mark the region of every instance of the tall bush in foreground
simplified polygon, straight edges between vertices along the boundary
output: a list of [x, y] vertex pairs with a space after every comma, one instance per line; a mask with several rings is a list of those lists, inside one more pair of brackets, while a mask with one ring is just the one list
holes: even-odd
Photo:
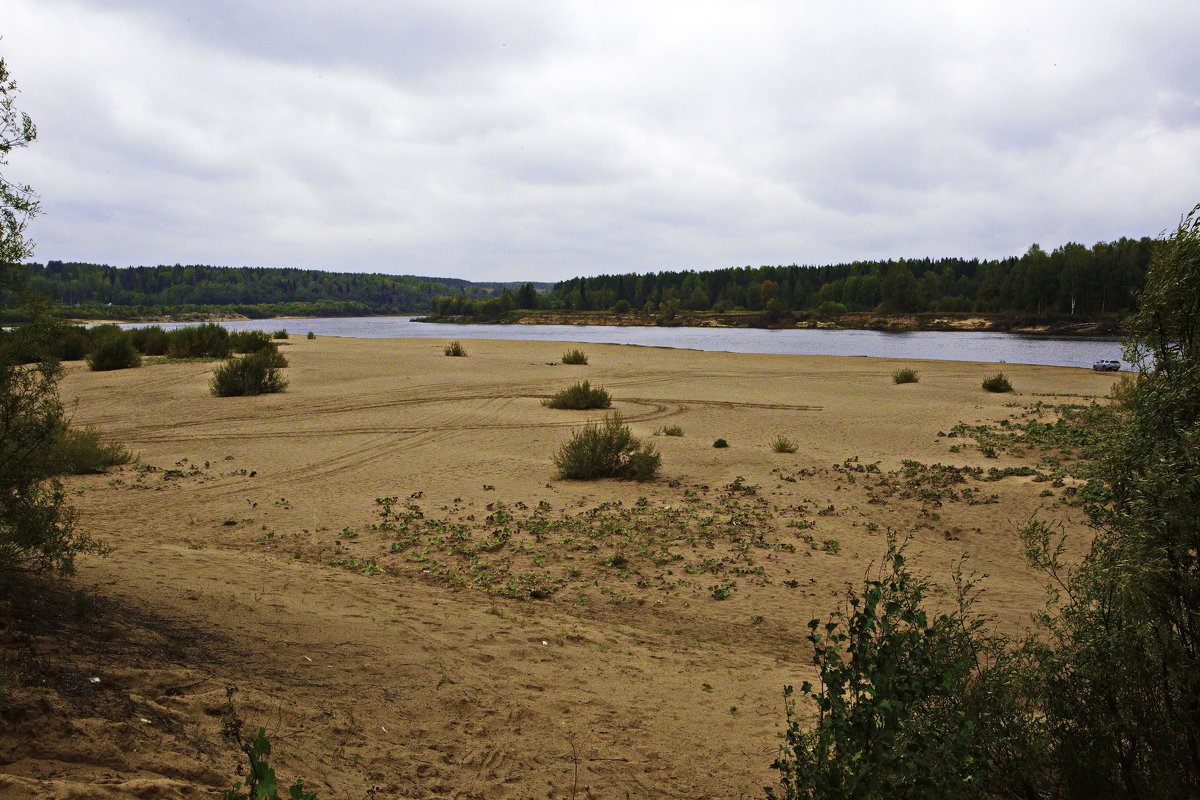
[[210, 384], [210, 389], [214, 395], [223, 397], [256, 395], [281, 392], [285, 390], [288, 384], [279, 371], [281, 354], [265, 351], [228, 360], [214, 371]]
[[561, 478], [586, 480], [609, 477], [619, 477], [642, 481], [652, 479], [661, 465], [661, 457], [652, 445], [643, 443], [635, 437], [619, 413], [605, 416], [602, 422], [590, 421], [559, 449], [553, 460]]
[[977, 594], [975, 580], [957, 571], [949, 608], [936, 614], [925, 607], [933, 585], [907, 568], [903, 546], [892, 536], [881, 569], [858, 591], [850, 593], [847, 608], [824, 622], [815, 618], [808, 623], [814, 663], [821, 673], [818, 686], [804, 681], [799, 690], [817, 713], [815, 724], [808, 726], [796, 709], [793, 687], [786, 687], [788, 726], [781, 755], [773, 765], [780, 773], [780, 794], [768, 787], [768, 798], [959, 798], [1028, 795], [1040, 768], [1036, 750], [1040, 735], [1034, 716], [1019, 703], [1022, 665], [1004, 640], [985, 632], [989, 620], [972, 610]]

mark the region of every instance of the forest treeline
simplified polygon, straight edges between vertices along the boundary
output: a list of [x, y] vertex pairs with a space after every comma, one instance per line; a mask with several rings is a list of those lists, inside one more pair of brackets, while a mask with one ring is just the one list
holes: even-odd
[[495, 317], [513, 309], [532, 308], [655, 314], [677, 310], [706, 311], [813, 311], [822, 314], [862, 311], [885, 313], [954, 312], [1100, 315], [1132, 311], [1135, 295], [1143, 283], [1154, 240], [1147, 237], [1098, 243], [1090, 247], [1070, 242], [1048, 253], [1035, 243], [1023, 256], [994, 260], [952, 258], [863, 261], [825, 266], [773, 266], [729, 268], [702, 272], [690, 271], [614, 274], [572, 279], [555, 284], [548, 294], [524, 297], [512, 290], [490, 299], [448, 295], [433, 300], [436, 314]]
[[496, 295], [510, 284], [473, 282], [461, 279], [332, 272], [291, 268], [220, 267], [201, 265], [171, 265], [118, 268], [106, 265], [51, 260], [45, 264], [27, 264], [26, 286], [34, 292], [72, 309], [72, 315], [135, 318], [182, 311], [205, 312], [221, 311], [256, 318], [297, 315], [320, 316], [348, 316], [407, 313], [428, 311], [435, 296], [455, 295], [480, 300]]

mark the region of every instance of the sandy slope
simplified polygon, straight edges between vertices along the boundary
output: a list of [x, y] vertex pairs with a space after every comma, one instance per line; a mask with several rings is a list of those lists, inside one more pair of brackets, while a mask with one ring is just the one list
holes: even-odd
[[[54, 611], [61, 624], [7, 631], [9, 651], [43, 666], [49, 685], [13, 689], [0, 746], [0, 797], [204, 797], [229, 784], [239, 759], [218, 732], [229, 685], [248, 726], [269, 728], [281, 777], [303, 776], [324, 797], [753, 797], [767, 784], [783, 721], [781, 687], [810, 674], [802, 624], [837, 607], [839, 593], [883, 553], [886, 528], [912, 533], [920, 565], [943, 578], [958, 554], [992, 576], [984, 603], [1004, 627], [1018, 627], [1041, 597], [1039, 580], [1024, 568], [1014, 530], [1036, 509], [1071, 516], [1028, 477], [980, 485], [988, 504], [870, 496], [870, 476], [832, 468], [850, 458], [895, 470], [904, 459], [986, 467], [1036, 462], [947, 449], [953, 441], [937, 435], [960, 421], [999, 420], [1049, 394], [1104, 395], [1115, 377], [1074, 369], [1006, 365], [1020, 396], [986, 394], [978, 386], [995, 365], [919, 361], [920, 384], [896, 386], [889, 375], [901, 361], [744, 355], [590, 344], [588, 366], [555, 365], [566, 345], [474, 340], [465, 359], [443, 358], [440, 341], [318, 339], [288, 343], [290, 390], [278, 396], [218, 399], [206, 392], [211, 364], [173, 364], [102, 374], [72, 366], [62, 386], [78, 424], [94, 424], [141, 455], [141, 466], [71, 481], [81, 525], [114, 549], [109, 557], [84, 559], [77, 582], [92, 612]], [[558, 481], [550, 461], [557, 446], [592, 413], [546, 410], [540, 399], [582, 377], [607, 388], [636, 432], [663, 452], [662, 478], [650, 484]], [[640, 530], [589, 538], [580, 526], [545, 540], [527, 530], [485, 548], [482, 540], [521, 521], [561, 518], [620, 501], [601, 510]], [[518, 601], [497, 590], [523, 574], [554, 581], [550, 598]], [[404, 540], [375, 500], [391, 496], [423, 539]], [[774, 454], [768, 443], [781, 433], [801, 444], [796, 454]], [[651, 436], [668, 423], [683, 426], [684, 437]], [[655, 540], [660, 525], [676, 538]]]

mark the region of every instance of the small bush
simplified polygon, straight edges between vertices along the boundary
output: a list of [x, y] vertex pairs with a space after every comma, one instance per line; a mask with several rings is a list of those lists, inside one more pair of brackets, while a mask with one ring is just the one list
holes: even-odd
[[777, 453], [795, 453], [798, 448], [797, 443], [785, 436], [779, 434], [772, 442], [771, 446], [773, 451]]
[[277, 330], [273, 333], [273, 338], [277, 340], [286, 340], [290, 337], [286, 329], [281, 329]]
[[230, 332], [228, 339], [229, 351], [233, 353], [249, 354], [268, 350], [277, 351], [277, 346], [269, 334], [260, 330]]
[[161, 356], [167, 353], [168, 334], [164, 329], [157, 325], [129, 329], [129, 335], [134, 346], [141, 354], [149, 356]]
[[560, 391], [550, 398], [543, 401], [543, 405], [550, 408], [579, 410], [607, 408], [611, 406], [611, 397], [607, 391], [598, 387], [594, 388], [585, 380]]
[[309, 331], [306, 336], [307, 339], [312, 340], [316, 338], [316, 336], [314, 332], [313, 331]]
[[90, 369], [94, 371], [104, 371], [136, 367], [141, 366], [141, 357], [135, 348], [128, 333], [117, 328], [116, 332], [108, 331], [93, 343], [91, 350], [87, 356], [87, 362]]
[[214, 323], [206, 323], [196, 326], [186, 326], [168, 332], [166, 354], [169, 358], [199, 358], [204, 357], [225, 358], [230, 354], [229, 332], [223, 327]]
[[659, 429], [658, 433], [665, 436], [669, 436], [682, 437], [684, 434], [682, 427], [678, 425], [672, 425], [668, 426], [664, 426]]
[[713, 447], [719, 449], [724, 448], [728, 448], [729, 446], [728, 442], [722, 438], [717, 438], [713, 443]]
[[661, 463], [661, 457], [652, 445], [642, 443], [633, 434], [619, 413], [605, 416], [602, 422], [590, 421], [559, 449], [553, 460], [561, 478], [583, 480], [609, 477], [619, 477], [642, 481], [653, 478]]
[[895, 384], [917, 383], [920, 380], [917, 371], [911, 368], [901, 368], [896, 370], [892, 373], [892, 377]]
[[579, 365], [584, 365], [588, 364], [588, 358], [584, 352], [578, 349], [573, 349], [563, 354], [562, 359], [562, 364]]
[[60, 334], [52, 348], [56, 357], [63, 361], [77, 361], [85, 358], [90, 348], [91, 338], [87, 329], [80, 325], [68, 325], [62, 327]]
[[982, 383], [982, 388], [988, 392], [1001, 393], [1012, 392], [1013, 388], [1009, 380], [1002, 372], [985, 379]]
[[61, 474], [78, 474], [101, 473], [111, 466], [127, 463], [134, 459], [132, 453], [122, 445], [114, 443], [106, 444], [102, 442], [99, 431], [93, 427], [89, 426], [81, 429], [64, 428], [51, 444], [51, 462], [54, 466], [54, 472]]
[[217, 396], [245, 396], [281, 392], [285, 390], [288, 383], [277, 370], [287, 362], [279, 352], [272, 353], [264, 352], [247, 355], [229, 360], [215, 370], [210, 386], [212, 393]]
[[467, 352], [460, 342], [456, 340], [444, 348], [444, 355], [450, 357], [467, 357]]

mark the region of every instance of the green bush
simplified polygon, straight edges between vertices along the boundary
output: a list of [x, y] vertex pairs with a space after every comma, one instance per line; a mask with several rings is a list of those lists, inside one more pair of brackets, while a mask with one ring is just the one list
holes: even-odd
[[64, 361], [76, 361], [84, 359], [91, 346], [91, 337], [87, 329], [80, 325], [65, 325], [60, 329], [60, 333], [52, 350], [58, 359]]
[[265, 351], [277, 351], [278, 347], [267, 332], [259, 330], [230, 332], [228, 339], [229, 351], [233, 353], [249, 354]]
[[88, 367], [94, 371], [104, 371], [136, 367], [140, 366], [141, 358], [127, 332], [118, 329], [114, 331], [105, 331], [93, 344], [87, 358]]
[[307, 340], [312, 340], [316, 338], [316, 336], [314, 332], [313, 331], [309, 331], [306, 336]]
[[196, 326], [186, 326], [167, 332], [167, 356], [171, 358], [225, 358], [230, 354], [229, 332], [223, 327], [214, 323], [206, 323]]
[[576, 348], [564, 353], [562, 357], [562, 363], [570, 365], [584, 365], [588, 364], [588, 358], [584, 352]]
[[609, 408], [611, 404], [611, 397], [607, 391], [598, 387], [594, 388], [585, 380], [560, 391], [550, 398], [543, 401], [543, 405], [550, 408], [579, 410]]
[[652, 445], [642, 443], [635, 437], [619, 413], [606, 415], [602, 422], [590, 421], [559, 449], [553, 460], [561, 478], [586, 480], [609, 477], [619, 477], [642, 481], [652, 479], [661, 465], [661, 457]]
[[460, 342], [456, 340], [445, 347], [443, 351], [445, 356], [450, 357], [467, 357], [467, 352]]
[[133, 328], [128, 331], [134, 347], [142, 354], [148, 356], [161, 356], [166, 354], [168, 343], [168, 334], [160, 325]]
[[277, 340], [286, 340], [290, 337], [286, 329], [278, 329], [273, 334], [273, 338]]
[[230, 359], [215, 370], [210, 386], [212, 393], [217, 396], [244, 396], [285, 391], [288, 383], [277, 370], [287, 364], [280, 353], [263, 352]]
[[892, 373], [892, 377], [895, 384], [917, 383], [919, 380], [919, 376], [916, 370], [911, 368], [901, 368], [896, 370]]
[[658, 432], [665, 436], [682, 437], [684, 434], [682, 427], [676, 424], [677, 425], [664, 426], [660, 428]]
[[777, 453], [795, 453], [799, 447], [796, 442], [785, 436], [779, 435], [771, 443], [772, 450]]
[[982, 388], [988, 392], [999, 393], [1005, 393], [1013, 391], [1013, 387], [1005, 374], [1001, 372], [995, 375], [985, 379], [982, 383]]
[[94, 427], [89, 426], [81, 429], [65, 428], [55, 437], [50, 446], [51, 458], [56, 474], [78, 474], [101, 473], [111, 466], [129, 463], [133, 458], [132, 453], [122, 445], [114, 443], [104, 443], [101, 439], [100, 432]]
[[717, 438], [713, 443], [713, 447], [720, 449], [729, 447], [728, 442], [723, 438]]

